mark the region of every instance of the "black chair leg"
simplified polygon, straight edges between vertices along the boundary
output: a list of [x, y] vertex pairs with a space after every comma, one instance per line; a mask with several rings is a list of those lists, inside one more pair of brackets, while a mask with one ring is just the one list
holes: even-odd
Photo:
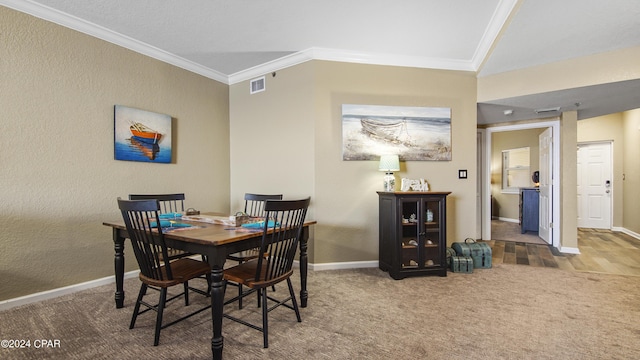
[[238, 286], [238, 297], [239, 295], [238, 303], [239, 309], [242, 309], [243, 307], [243, 296], [242, 298], [243, 290], [243, 285], [239, 283]]
[[262, 288], [259, 292], [262, 296], [262, 300], [263, 304], [262, 309], [263, 325], [262, 327], [264, 344], [264, 348], [268, 348], [268, 313], [267, 294], [267, 290], [266, 288]]
[[301, 322], [301, 318], [296, 298], [293, 288], [290, 278], [287, 278], [287, 282], [292, 302], [297, 319], [298, 322]]
[[158, 346], [159, 342], [160, 335], [160, 331], [162, 326], [162, 323], [163, 313], [166, 301], [167, 293], [167, 288], [161, 288], [160, 297], [160, 299], [157, 310], [157, 318], [156, 322], [154, 342], [154, 346]]
[[146, 284], [142, 283], [136, 303], [134, 309], [129, 329], [133, 329], [135, 325], [136, 320], [139, 313], [141, 302], [145, 294], [146, 294], [147, 286]]
[[189, 292], [188, 281], [187, 281], [183, 283], [184, 291], [185, 302], [185, 306], [188, 306], [189, 304]]

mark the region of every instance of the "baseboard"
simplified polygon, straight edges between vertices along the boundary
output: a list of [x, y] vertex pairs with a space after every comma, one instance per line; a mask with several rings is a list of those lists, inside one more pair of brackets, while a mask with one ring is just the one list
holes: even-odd
[[515, 223], [519, 223], [519, 219], [506, 218], [502, 217], [498, 217], [498, 220], [508, 222]]
[[561, 247], [558, 249], [561, 253], [574, 254], [580, 254], [580, 252], [578, 248], [576, 247]]
[[637, 239], [640, 239], [640, 234], [637, 233], [632, 231], [625, 228], [619, 228], [615, 227], [617, 228], [612, 228], [612, 231], [618, 231], [624, 233]]
[[[0, 311], [7, 310], [19, 306], [41, 301], [58, 297], [64, 295], [87, 289], [112, 283], [115, 283], [115, 276], [108, 276], [106, 277], [77, 284], [27, 295], [20, 297], [0, 301]], [[124, 278], [126, 279], [139, 276], [139, 270], [124, 273]]]
[[[0, 301], [0, 311], [7, 310], [19, 306], [54, 298], [65, 295], [99, 286], [115, 283], [115, 276], [108, 276], [103, 278], [54, 289], [10, 299]], [[378, 261], [360, 261], [358, 262], [342, 262], [314, 264], [309, 264], [308, 268], [315, 271], [362, 268], [378, 268]], [[124, 280], [138, 276], [139, 270], [124, 273]], [[299, 268], [299, 262], [295, 261], [293, 266]]]
[[366, 268], [376, 268], [380, 265], [378, 261], [358, 261], [354, 262], [343, 262], [325, 263], [309, 264], [309, 269], [314, 271], [333, 270], [345, 269]]

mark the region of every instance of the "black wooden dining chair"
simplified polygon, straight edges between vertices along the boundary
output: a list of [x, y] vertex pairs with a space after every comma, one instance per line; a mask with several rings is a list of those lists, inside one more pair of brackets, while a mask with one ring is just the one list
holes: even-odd
[[142, 200], [155, 199], [159, 201], [160, 207], [160, 213], [164, 214], [167, 213], [180, 212], [184, 212], [185, 193], [175, 193], [173, 194], [129, 194], [129, 200]]
[[[282, 305], [294, 311], [298, 322], [302, 322], [291, 280], [293, 262], [300, 239], [310, 199], [310, 198], [298, 200], [266, 200], [264, 205], [265, 219], [261, 244], [258, 255], [256, 258], [224, 270], [224, 280], [236, 282], [250, 288], [233, 299], [228, 300], [225, 304], [232, 303], [257, 291], [262, 299], [262, 327], [228, 314], [223, 315], [229, 319], [263, 332], [264, 349], [268, 347], [268, 313]], [[289, 290], [289, 296], [284, 299], [277, 299], [267, 294], [267, 288], [286, 280]], [[270, 308], [268, 301], [276, 302]]]
[[[210, 303], [206, 306], [167, 324], [162, 324], [163, 314], [166, 304], [172, 300], [184, 296], [185, 306], [189, 306], [189, 290], [208, 296], [207, 292], [189, 286], [189, 280], [204, 276], [210, 284], [210, 266], [205, 262], [189, 258], [182, 258], [170, 261], [164, 237], [158, 216], [160, 208], [158, 200], [123, 200], [119, 198], [118, 202], [125, 224], [140, 270], [139, 278], [142, 282], [130, 324], [130, 329], [134, 328], [136, 320], [139, 315], [151, 310], [157, 312], [155, 329], [154, 346], [159, 344], [160, 330], [208, 309], [211, 307]], [[159, 291], [160, 295], [158, 303], [154, 305], [143, 300], [149, 288]], [[182, 292], [167, 299], [167, 288], [182, 284], [184, 288]], [[141, 304], [145, 306], [144, 310], [140, 311]]]
[[[245, 202], [244, 209], [244, 214], [254, 217], [265, 217], [265, 200], [280, 200], [283, 198], [283, 194], [265, 194], [245, 193], [244, 198]], [[236, 261], [240, 264], [258, 257], [259, 251], [259, 247], [234, 253], [228, 255], [226, 259]], [[235, 283], [233, 284], [238, 286], [238, 295], [243, 293], [242, 284]], [[243, 306], [242, 296], [240, 297], [238, 302], [238, 306], [241, 310]], [[258, 296], [258, 306], [260, 306], [260, 299]], [[271, 288], [275, 291], [275, 287]]]
[[[184, 211], [185, 193], [176, 193], [174, 194], [129, 194], [129, 200], [148, 200], [153, 199], [158, 200], [160, 207], [160, 214], [179, 213]], [[193, 254], [177, 249], [169, 248], [168, 251], [169, 259], [172, 260], [193, 255]]]

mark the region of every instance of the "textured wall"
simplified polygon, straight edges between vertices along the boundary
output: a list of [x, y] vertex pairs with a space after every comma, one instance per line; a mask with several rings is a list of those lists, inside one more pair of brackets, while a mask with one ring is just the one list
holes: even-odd
[[633, 231], [636, 235], [640, 235], [640, 204], [640, 175], [640, 109], [628, 111], [623, 114], [624, 122], [624, 144], [625, 148], [624, 167], [624, 191], [625, 193], [624, 202], [623, 227], [628, 230]]
[[[320, 61], [312, 61], [277, 72], [276, 76], [267, 75], [266, 92], [250, 96], [247, 82], [231, 86], [231, 149], [232, 163], [247, 161], [255, 165], [250, 168], [232, 168], [232, 198], [240, 198], [243, 192], [253, 189], [272, 192], [283, 192], [286, 196], [312, 195], [311, 217], [318, 221], [310, 251], [310, 262], [318, 264], [357, 261], [376, 261], [378, 257], [378, 190], [382, 190], [382, 175], [377, 169], [378, 161], [342, 161], [342, 136], [341, 105], [346, 103], [379, 105], [452, 107], [452, 161], [414, 161], [401, 163], [401, 171], [396, 173], [398, 188], [401, 177], [428, 179], [434, 191], [453, 191], [448, 203], [448, 238], [450, 242], [472, 236], [475, 231], [476, 104], [475, 95], [476, 82], [474, 73], [367, 65]], [[457, 180], [458, 169], [468, 169], [469, 179]], [[283, 150], [288, 148], [294, 153], [282, 157]], [[284, 175], [282, 167], [289, 167], [289, 172]]]
[[478, 78], [478, 102], [514, 97], [522, 95], [534, 94], [606, 83], [636, 79], [640, 78], [640, 64], [637, 60], [640, 56], [640, 47], [633, 47], [576, 58], [502, 73]]
[[[11, 298], [103, 277], [113, 275], [113, 244], [110, 230], [101, 224], [104, 220], [118, 219], [116, 199], [135, 192], [186, 192], [189, 206], [210, 210], [229, 211], [229, 175], [228, 86], [97, 39], [0, 6], [0, 189], [2, 229], [0, 233], [0, 300]], [[173, 119], [174, 164], [161, 164], [115, 161], [113, 154], [113, 107], [115, 103], [171, 115]], [[127, 270], [138, 268], [132, 253], [127, 252]]]

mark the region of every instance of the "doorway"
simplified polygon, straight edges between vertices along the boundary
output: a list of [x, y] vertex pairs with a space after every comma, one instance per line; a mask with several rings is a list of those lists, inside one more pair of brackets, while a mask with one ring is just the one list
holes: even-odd
[[613, 193], [612, 162], [612, 142], [597, 142], [595, 143], [584, 143], [578, 144], [577, 159], [577, 175], [578, 215], [577, 224], [579, 228], [611, 229], [612, 225], [612, 197]]
[[553, 246], [558, 248], [560, 243], [560, 197], [559, 193], [560, 187], [560, 181], [559, 177], [552, 174], [560, 174], [560, 152], [560, 125], [558, 120], [490, 127], [486, 129], [484, 143], [484, 154], [483, 159], [486, 159], [481, 167], [483, 169], [482, 204], [482, 240], [491, 240], [491, 168], [497, 165], [491, 163], [491, 156], [492, 146], [491, 141], [493, 133], [498, 132], [540, 128], [551, 128], [554, 135], [551, 140], [551, 147], [552, 167], [550, 195], [550, 209], [549, 213], [550, 219], [549, 224], [558, 224], [555, 226], [551, 226], [551, 238], [548, 242]]

